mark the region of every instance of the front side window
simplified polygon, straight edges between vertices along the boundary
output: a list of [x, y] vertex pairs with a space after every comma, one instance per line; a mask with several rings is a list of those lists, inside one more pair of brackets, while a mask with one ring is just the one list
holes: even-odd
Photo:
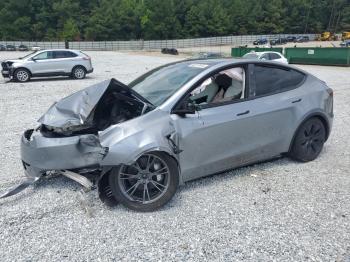
[[52, 59], [52, 52], [50, 51], [45, 51], [47, 52], [43, 52], [33, 57], [35, 60], [39, 60]]
[[245, 70], [241, 67], [236, 67], [230, 69], [224, 70], [210, 77], [205, 80], [196, 88], [190, 93], [190, 99], [194, 104], [199, 105], [207, 105], [243, 99], [244, 97], [245, 75]]
[[305, 76], [301, 73], [295, 70], [286, 68], [278, 68], [259, 65], [254, 65], [255, 87], [255, 96], [259, 96], [271, 94], [286, 91], [297, 87], [303, 80]]
[[263, 54], [260, 58], [262, 60], [270, 60], [269, 54], [267, 53]]

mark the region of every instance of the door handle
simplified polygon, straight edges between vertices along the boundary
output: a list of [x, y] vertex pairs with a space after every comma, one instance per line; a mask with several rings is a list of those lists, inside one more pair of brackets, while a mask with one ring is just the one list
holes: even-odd
[[250, 112], [248, 109], [247, 111], [240, 113], [237, 114], [237, 116], [245, 115], [250, 113]]
[[297, 103], [301, 101], [303, 99], [300, 98], [291, 102], [293, 103]]

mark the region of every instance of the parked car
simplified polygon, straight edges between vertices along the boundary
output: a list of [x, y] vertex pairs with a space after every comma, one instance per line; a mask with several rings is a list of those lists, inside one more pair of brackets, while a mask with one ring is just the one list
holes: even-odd
[[263, 52], [254, 52], [254, 51], [244, 55], [243, 58], [248, 59], [266, 60], [270, 60], [276, 62], [285, 63], [283, 64], [288, 64], [288, 60], [281, 54], [282, 53], [269, 51]]
[[6, 50], [9, 51], [16, 51], [16, 47], [13, 45], [8, 44], [7, 46], [6, 44]]
[[263, 45], [268, 43], [268, 40], [265, 38], [260, 38], [262, 39], [258, 39], [253, 42], [253, 45]]
[[32, 51], [40, 51], [41, 49], [41, 47], [37, 46], [33, 46], [32, 49]]
[[277, 38], [270, 40], [270, 45], [280, 45], [285, 44], [287, 43], [287, 39], [285, 38]]
[[18, 46], [18, 50], [21, 51], [29, 51], [28, 47], [25, 45], [22, 44]]
[[296, 161], [307, 162], [316, 159], [330, 134], [333, 120], [333, 91], [321, 80], [298, 68], [268, 61], [232, 59], [178, 61], [152, 70], [126, 85], [114, 79], [104, 81], [77, 92], [52, 105], [39, 120], [40, 127], [25, 131], [21, 140], [21, 158], [29, 184], [52, 172], [58, 172], [90, 187], [93, 183], [84, 174], [94, 175], [100, 197], [109, 203], [119, 203], [138, 211], [152, 211], [166, 204], [174, 196], [179, 184], [205, 176], [287, 154]]
[[286, 38], [287, 42], [295, 42], [296, 41], [296, 37], [294, 36], [289, 36]]
[[178, 55], [178, 50], [174, 48], [162, 48], [161, 51], [162, 54], [165, 54]]
[[31, 77], [65, 76], [69, 76], [77, 79], [81, 79], [85, 78], [86, 74], [93, 72], [93, 66], [92, 68], [91, 58], [82, 52], [76, 50], [59, 49], [55, 50], [45, 50], [31, 53], [21, 58], [14, 60], [7, 60], [2, 63], [2, 73], [3, 77], [7, 77], [16, 81], [23, 82], [29, 81]]
[[341, 47], [350, 47], [350, 40], [346, 40], [342, 42], [340, 44]]
[[217, 52], [201, 52], [197, 54], [195, 58], [202, 59], [214, 59], [221, 58], [224, 56], [221, 53]]
[[6, 51], [6, 46], [5, 46], [1, 44], [0, 45], [0, 51]]
[[309, 37], [307, 36], [301, 36], [297, 37], [297, 38], [295, 42], [301, 43], [304, 42], [308, 42], [309, 41]]

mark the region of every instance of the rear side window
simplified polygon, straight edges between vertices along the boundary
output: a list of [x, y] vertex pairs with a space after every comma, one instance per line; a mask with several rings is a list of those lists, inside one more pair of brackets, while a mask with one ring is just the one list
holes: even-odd
[[286, 91], [297, 87], [304, 79], [305, 75], [299, 72], [292, 69], [285, 69], [265, 66], [255, 65], [254, 69], [255, 81], [255, 96], [269, 95], [270, 94]]
[[280, 59], [281, 58], [278, 54], [274, 53], [270, 53], [270, 58], [271, 60]]
[[74, 53], [69, 51], [55, 51], [54, 54], [55, 58], [68, 58], [75, 57], [78, 55]]

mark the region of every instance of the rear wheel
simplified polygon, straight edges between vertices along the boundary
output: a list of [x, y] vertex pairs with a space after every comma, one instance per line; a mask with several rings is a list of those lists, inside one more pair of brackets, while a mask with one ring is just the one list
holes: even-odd
[[30, 80], [30, 72], [27, 70], [23, 68], [19, 68], [21, 69], [17, 69], [14, 73], [14, 77], [15, 81], [22, 82], [26, 82]]
[[109, 177], [109, 181], [114, 197], [125, 206], [131, 209], [144, 212], [153, 211], [163, 206], [172, 198], [176, 191], [179, 181], [179, 174], [176, 161], [171, 157], [165, 153], [157, 152], [151, 152], [143, 155], [135, 162], [131, 165], [125, 165], [113, 169]]
[[72, 77], [75, 79], [84, 79], [86, 75], [86, 71], [84, 67], [80, 66], [77, 66], [73, 68], [72, 73]]
[[320, 119], [316, 118], [311, 118], [303, 123], [298, 130], [294, 139], [291, 150], [290, 149], [289, 155], [294, 159], [303, 162], [307, 162], [316, 159], [322, 150], [326, 137], [326, 131], [325, 127], [323, 123]]

